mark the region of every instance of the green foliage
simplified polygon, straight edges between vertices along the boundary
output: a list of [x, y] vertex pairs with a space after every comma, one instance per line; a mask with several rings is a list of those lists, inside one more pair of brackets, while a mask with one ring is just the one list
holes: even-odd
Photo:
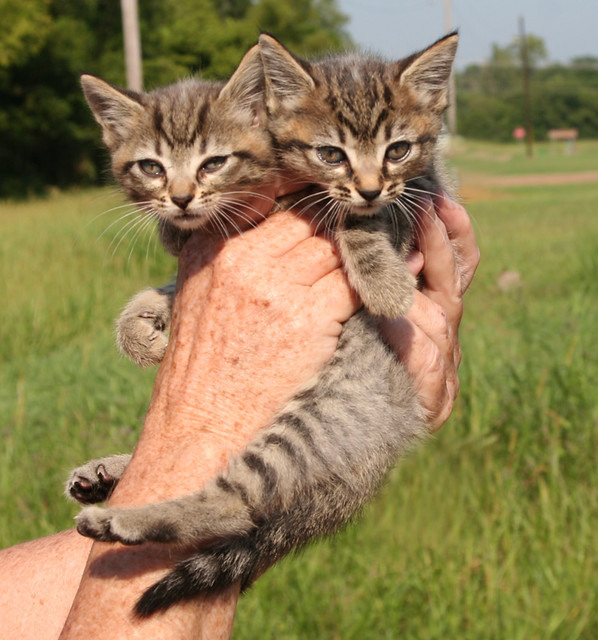
[[0, 14], [3, 18], [0, 22], [0, 68], [6, 68], [19, 63], [28, 56], [36, 54], [42, 46], [51, 23], [47, 12], [48, 0], [0, 0]]
[[[465, 137], [506, 142], [512, 139], [512, 130], [524, 124], [523, 82], [518, 42], [505, 47], [493, 45], [491, 57], [485, 65], [472, 65], [456, 76], [459, 123], [459, 133]], [[532, 125], [536, 139], [545, 139], [550, 129], [577, 128], [581, 138], [598, 138], [598, 66], [595, 59], [590, 57], [575, 59], [570, 66], [554, 65], [540, 66], [547, 56], [546, 48], [542, 40], [530, 35], [528, 40], [531, 74]]]
[[[125, 83], [120, 3], [100, 0], [0, 0], [0, 165], [3, 169], [0, 197], [23, 197], [44, 191], [47, 186], [63, 187], [74, 184], [97, 183], [104, 179], [105, 155], [101, 147], [99, 133], [81, 94], [78, 77], [82, 71], [93, 73], [121, 86]], [[342, 28], [347, 19], [336, 7], [336, 0], [298, 0], [290, 4], [269, 0], [229, 0], [225, 3], [215, 0], [145, 0], [139, 4], [143, 60], [146, 86], [152, 88], [194, 73], [210, 78], [223, 78], [231, 73], [247, 49], [256, 41], [261, 29], [270, 30], [305, 54], [351, 45]]]
[[[504, 188], [468, 204], [482, 252], [482, 262], [467, 298], [461, 334], [464, 352], [461, 394], [451, 421], [421, 450], [397, 468], [381, 495], [367, 510], [364, 518], [334, 539], [314, 546], [267, 572], [240, 602], [234, 637], [294, 640], [319, 638], [441, 640], [449, 639], [588, 640], [598, 637], [598, 548], [595, 541], [598, 524], [598, 414], [595, 385], [598, 374], [597, 334], [598, 252], [597, 184]], [[75, 509], [60, 493], [68, 468], [89, 457], [132, 449], [147, 406], [154, 372], [138, 370], [114, 352], [112, 320], [127, 298], [140, 287], [167, 281], [175, 265], [149, 242], [132, 242], [117, 229], [118, 210], [95, 219], [100, 212], [120, 204], [100, 190], [54, 195], [40, 202], [0, 204], [0, 292], [3, 303], [0, 381], [0, 547], [72, 526]], [[581, 144], [577, 156], [540, 154], [528, 161], [516, 145], [467, 144], [455, 159], [461, 170], [511, 174], [594, 170], [598, 153], [597, 143]], [[521, 285], [505, 291], [496, 281], [505, 268], [521, 273]]]

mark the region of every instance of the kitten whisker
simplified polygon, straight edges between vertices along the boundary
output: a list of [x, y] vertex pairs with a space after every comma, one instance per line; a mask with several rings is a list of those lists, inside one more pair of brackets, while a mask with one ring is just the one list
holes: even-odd
[[236, 199], [228, 197], [229, 193], [227, 192], [221, 200], [231, 214], [234, 214], [246, 221], [252, 226], [256, 226], [259, 222], [249, 215], [245, 215], [245, 212], [250, 212], [256, 214], [261, 220], [265, 220], [268, 215], [263, 213], [258, 209], [246, 201]]
[[428, 201], [420, 198], [415, 194], [405, 191], [403, 197], [411, 206], [421, 212], [424, 216], [429, 218], [433, 220], [434, 224], [438, 226], [439, 230], [441, 227], [441, 223], [436, 216], [432, 215], [429, 210]]
[[329, 197], [327, 190], [322, 190], [322, 191], [310, 194], [302, 198], [295, 203], [293, 203], [291, 207], [300, 217], [324, 202], [324, 206], [318, 209], [317, 213], [312, 214], [312, 217], [315, 218], [321, 215], [325, 215], [325, 213], [334, 201]]
[[226, 242], [230, 237], [230, 233], [229, 229], [225, 223], [224, 224], [223, 218], [228, 219], [227, 213], [219, 210], [221, 209], [217, 209], [216, 211], [218, 215], [212, 216], [211, 221], [216, 230]]
[[271, 197], [258, 192], [250, 191], [246, 191], [241, 190], [237, 191], [227, 191], [225, 195], [241, 195], [245, 196], [249, 195], [256, 198], [260, 198], [265, 201], [271, 202], [273, 206], [276, 201]]
[[147, 259], [152, 233], [155, 228], [154, 225], [154, 218], [151, 216], [146, 216], [138, 226], [136, 231], [130, 243], [130, 249], [127, 261], [127, 266], [131, 259], [137, 240], [144, 238], [147, 238], [146, 258]]
[[325, 200], [329, 198], [328, 191], [327, 189], [321, 189], [321, 190], [309, 193], [293, 203], [292, 208], [294, 209], [303, 206], [304, 207], [299, 209], [300, 215], [306, 212], [312, 206], [316, 205]]
[[243, 212], [242, 208], [246, 208], [246, 211], [255, 213], [262, 219], [267, 218], [260, 211], [248, 205], [244, 206], [242, 202], [232, 201], [228, 202], [224, 199], [215, 211], [229, 222], [236, 232], [242, 235], [242, 231], [239, 225], [235, 223], [235, 219], [245, 222], [249, 228], [254, 228], [259, 224], [260, 220], [257, 220], [248, 213]]
[[[239, 225], [236, 222], [233, 216], [224, 209], [220, 211], [221, 218], [223, 218], [238, 236], [243, 237], [243, 231]], [[227, 239], [230, 238], [230, 233], [227, 229]]]
[[[114, 226], [120, 223], [127, 218], [136, 217], [139, 215], [145, 215], [145, 211], [136, 206], [131, 210], [120, 215], [107, 226], [97, 238], [96, 240], [100, 239]], [[96, 216], [95, 220], [96, 219], [101, 216]]]
[[127, 215], [135, 213], [140, 209], [138, 208], [151, 204], [149, 200], [148, 202], [132, 203], [128, 202], [111, 208], [101, 212], [92, 218], [87, 224], [87, 226], [92, 224], [101, 217], [119, 210], [128, 208], [132, 210]]
[[323, 223], [323, 231], [325, 236], [333, 236], [336, 228], [339, 224], [345, 212], [344, 209], [345, 207], [343, 203], [330, 199], [329, 199], [325, 206], [314, 216], [314, 219], [319, 219], [314, 231], [314, 235], [317, 235], [320, 227]]
[[[109, 247], [113, 247], [111, 255], [112, 259], [122, 243], [132, 234], [134, 238], [139, 225], [144, 223], [145, 219], [136, 219], [130, 222], [120, 230], [120, 233], [115, 236]], [[114, 243], [114, 242], [118, 237], [118, 242]]]
[[152, 208], [148, 208], [142, 212], [142, 215], [136, 217], [128, 221], [119, 231], [114, 237], [109, 246], [108, 251], [111, 248], [118, 237], [119, 239], [113, 249], [111, 256], [114, 257], [118, 249], [128, 235], [129, 236], [132, 232], [134, 239], [136, 230], [139, 226], [145, 223], [149, 218], [151, 221], [155, 220], [157, 214], [155, 212]]

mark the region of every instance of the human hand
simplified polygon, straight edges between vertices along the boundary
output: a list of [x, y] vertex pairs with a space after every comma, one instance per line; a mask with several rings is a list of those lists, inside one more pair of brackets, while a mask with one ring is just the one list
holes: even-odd
[[431, 432], [439, 429], [449, 417], [459, 390], [458, 368], [461, 360], [461, 350], [458, 333], [463, 311], [463, 296], [470, 284], [480, 259], [480, 255], [471, 223], [464, 208], [444, 195], [429, 201], [418, 221], [416, 244], [419, 251], [412, 252], [408, 261], [412, 274], [422, 276], [423, 286], [415, 292], [413, 305], [403, 318], [381, 321], [382, 333], [405, 365], [414, 380], [418, 395], [427, 413]]
[[256, 227], [229, 239], [225, 243], [196, 236], [191, 237], [180, 256], [178, 292], [175, 301], [169, 346], [156, 380], [152, 408], [169, 417], [166, 422], [175, 426], [180, 441], [182, 425], [188, 424], [188, 440], [195, 440], [201, 430], [211, 430], [215, 436], [236, 444], [246, 443], [253, 432], [268, 422], [279, 408], [315, 375], [334, 353], [343, 324], [360, 305], [350, 289], [331, 241], [315, 236], [308, 222], [288, 212], [274, 214]]

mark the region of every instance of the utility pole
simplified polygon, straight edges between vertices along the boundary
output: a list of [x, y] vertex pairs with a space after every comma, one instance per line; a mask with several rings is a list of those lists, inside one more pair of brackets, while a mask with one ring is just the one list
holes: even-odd
[[[456, 99], [456, 87], [454, 69], [449, 76], [449, 90], [448, 97], [449, 101], [447, 113], [447, 121], [449, 133], [451, 137], [455, 137], [457, 133], [457, 122]], [[444, 0], [444, 12], [445, 32], [448, 33], [452, 31], [452, 19], [451, 0]]]
[[121, 8], [123, 28], [127, 88], [134, 91], [141, 92], [143, 87], [140, 32], [139, 28], [137, 0], [121, 0]]
[[523, 17], [519, 17], [520, 47], [522, 66], [523, 82], [524, 106], [525, 130], [526, 149], [527, 155], [530, 159], [533, 155], [534, 138], [531, 111], [530, 72], [526, 35], [524, 21]]

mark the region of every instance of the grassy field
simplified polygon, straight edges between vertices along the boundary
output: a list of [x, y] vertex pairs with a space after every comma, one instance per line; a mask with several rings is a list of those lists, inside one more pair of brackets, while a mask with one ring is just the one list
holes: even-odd
[[[486, 190], [483, 197], [467, 201], [484, 258], [468, 297], [463, 329], [462, 392], [452, 419], [431, 443], [394, 471], [389, 482], [360, 522], [331, 541], [320, 543], [268, 572], [241, 601], [234, 638], [319, 639], [484, 640], [590, 640], [598, 637], [598, 392], [598, 350], [594, 347], [598, 329], [598, 184], [569, 185]], [[0, 256], [3, 309], [0, 382], [0, 546], [4, 546], [71, 526], [76, 509], [61, 497], [61, 485], [69, 468], [85, 458], [132, 448], [150, 393], [152, 372], [141, 372], [115, 354], [112, 320], [129, 295], [142, 286], [166, 282], [175, 265], [152, 245], [125, 237], [119, 246], [118, 224], [102, 234], [119, 212], [93, 218], [118, 203], [104, 191], [52, 195], [45, 201], [0, 204]], [[581, 145], [578, 156], [563, 156], [549, 149], [530, 162], [515, 146], [498, 147], [463, 142], [453, 159], [460, 171], [492, 174], [591, 171], [598, 165], [598, 144]], [[497, 283], [505, 270], [519, 272], [521, 282], [505, 291]]]

